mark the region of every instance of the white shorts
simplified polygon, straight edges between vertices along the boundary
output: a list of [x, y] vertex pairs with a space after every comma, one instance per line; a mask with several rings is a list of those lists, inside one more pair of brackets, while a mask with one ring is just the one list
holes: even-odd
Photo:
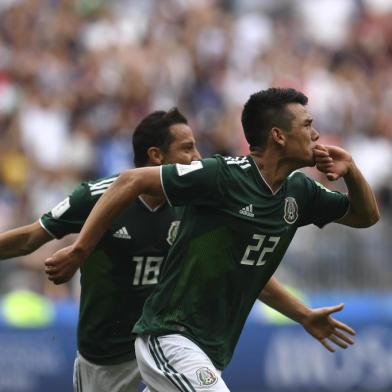
[[137, 337], [135, 344], [136, 357], [143, 380], [147, 386], [144, 392], [190, 392], [195, 391], [228, 392], [229, 390], [226, 385], [221, 376], [221, 371], [216, 369], [207, 355], [194, 343], [182, 335], [176, 334], [155, 337], [148, 335]]
[[79, 392], [134, 392], [138, 391], [138, 386], [141, 379], [136, 360], [129, 361], [114, 365], [97, 365], [90, 362], [77, 353], [74, 365], [73, 383], [74, 391]]

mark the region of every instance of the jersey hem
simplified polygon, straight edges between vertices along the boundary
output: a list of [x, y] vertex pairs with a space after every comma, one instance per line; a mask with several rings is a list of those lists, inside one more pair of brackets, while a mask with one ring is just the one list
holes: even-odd
[[88, 354], [78, 349], [78, 351], [79, 355], [83, 357], [84, 359], [93, 364], [101, 366], [106, 366], [115, 365], [123, 363], [130, 362], [136, 359], [135, 353], [133, 352], [129, 352], [123, 353], [117, 357], [106, 358], [91, 356]]
[[173, 205], [170, 200], [166, 192], [163, 182], [163, 165], [161, 165], [160, 168], [160, 180], [163, 192], [166, 199], [168, 203], [172, 208], [173, 206]]
[[57, 237], [47, 228], [45, 226], [42, 220], [42, 218], [39, 218], [39, 222], [42, 228], [51, 236], [55, 239], [58, 239], [58, 237]]
[[[341, 217], [335, 219], [334, 222], [338, 222], [337, 221], [344, 218], [349, 213], [350, 207], [350, 202], [348, 202], [347, 208], [345, 212], [343, 213]], [[348, 200], [348, 195], [346, 194], [345, 194], [347, 198]]]

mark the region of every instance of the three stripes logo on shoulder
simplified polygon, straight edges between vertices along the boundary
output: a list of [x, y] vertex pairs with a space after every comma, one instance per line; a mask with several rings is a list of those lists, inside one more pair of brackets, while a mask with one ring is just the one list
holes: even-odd
[[216, 384], [218, 380], [217, 376], [212, 370], [207, 367], [201, 367], [203, 368], [199, 368], [196, 372], [196, 375], [199, 382], [200, 386], [211, 386]]
[[122, 227], [113, 234], [113, 237], [121, 239], [131, 239], [131, 237], [128, 232], [126, 228], [127, 227]]
[[255, 216], [253, 212], [253, 205], [251, 204], [239, 210], [239, 213], [243, 215], [248, 217], [252, 217], [253, 218]]

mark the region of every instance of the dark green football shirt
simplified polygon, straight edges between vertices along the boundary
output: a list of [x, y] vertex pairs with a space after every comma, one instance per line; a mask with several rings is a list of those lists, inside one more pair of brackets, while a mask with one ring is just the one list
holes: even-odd
[[190, 165], [166, 165], [161, 167], [161, 179], [168, 201], [174, 205], [186, 205], [177, 240], [170, 251], [157, 288], [147, 300], [140, 321], [135, 325], [134, 332], [141, 334], [155, 334], [180, 333], [192, 340], [202, 348], [218, 368], [223, 369], [229, 362], [246, 319], [261, 290], [279, 265], [298, 227], [312, 223], [322, 226], [343, 216], [349, 206], [347, 196], [327, 189], [299, 172], [295, 172], [287, 178], [281, 188], [274, 194], [267, 185], [253, 160], [250, 156], [232, 158], [219, 155]]
[[[134, 356], [134, 344], [131, 335], [132, 327], [141, 315], [143, 305], [145, 300], [157, 283], [161, 267], [175, 234], [175, 228], [178, 222], [175, 218], [173, 210], [167, 203], [153, 211], [140, 199], [132, 203], [111, 226], [91, 255], [86, 259], [81, 268], [81, 291], [78, 330], [78, 349], [82, 356], [96, 364], [109, 365], [131, 360]], [[67, 234], [79, 232], [90, 212], [99, 198], [116, 178], [115, 176], [91, 182], [82, 183], [72, 194], [48, 213], [41, 217], [41, 223], [46, 230], [56, 238], [60, 238]]]

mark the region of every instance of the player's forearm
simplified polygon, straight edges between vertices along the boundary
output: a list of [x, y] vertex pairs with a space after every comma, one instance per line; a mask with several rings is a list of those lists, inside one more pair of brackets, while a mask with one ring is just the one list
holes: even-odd
[[35, 223], [5, 232], [0, 234], [0, 260], [25, 255], [31, 253], [47, 242], [52, 239], [40, 226], [38, 221]]
[[73, 246], [74, 252], [78, 254], [83, 258], [87, 257], [93, 250], [105, 232], [110, 226], [113, 221], [128, 204], [137, 198], [142, 189], [139, 185], [138, 177], [134, 175], [134, 171], [128, 171], [121, 174], [116, 181], [112, 184], [95, 205], [83, 226]]
[[284, 287], [277, 279], [272, 277], [268, 282], [261, 292], [259, 298], [262, 302], [293, 320], [302, 324], [303, 320], [308, 316], [311, 310], [304, 304], [291, 294]]
[[357, 167], [354, 162], [353, 162], [344, 178], [346, 184], [348, 189], [348, 195], [350, 203], [349, 212], [354, 219], [351, 226], [358, 227], [368, 227], [376, 223], [379, 219], [380, 215], [376, 199], [374, 193], [360, 171]]

